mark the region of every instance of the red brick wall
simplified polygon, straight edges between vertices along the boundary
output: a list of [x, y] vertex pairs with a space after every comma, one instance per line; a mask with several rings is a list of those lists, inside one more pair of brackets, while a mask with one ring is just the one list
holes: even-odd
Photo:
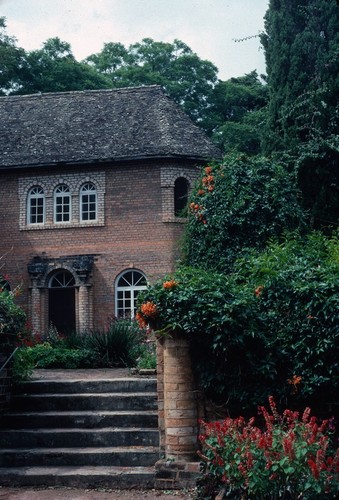
[[62, 172], [51, 169], [31, 171], [17, 171], [10, 174], [0, 173], [0, 224], [1, 230], [0, 253], [3, 268], [0, 272], [9, 274], [12, 286], [23, 281], [22, 294], [18, 302], [27, 307], [29, 286], [32, 284], [26, 267], [32, 258], [37, 256], [52, 259], [70, 255], [95, 254], [95, 261], [91, 280], [94, 311], [94, 326], [101, 326], [114, 312], [114, 283], [117, 276], [128, 267], [141, 270], [151, 282], [174, 269], [178, 254], [178, 244], [183, 228], [182, 222], [164, 222], [164, 192], [168, 198], [171, 187], [163, 182], [164, 172], [170, 172], [174, 180], [177, 171], [179, 176], [185, 173], [192, 178], [198, 173], [193, 163], [170, 163], [161, 169], [161, 165], [154, 163], [145, 164], [113, 165], [107, 167], [102, 164], [97, 166], [97, 170], [105, 173], [105, 194], [104, 225], [91, 227], [50, 228], [29, 230], [20, 228], [19, 179], [38, 178], [60, 174], [60, 179], [67, 175], [82, 173], [85, 179], [91, 172], [91, 167], [80, 167], [68, 168]]

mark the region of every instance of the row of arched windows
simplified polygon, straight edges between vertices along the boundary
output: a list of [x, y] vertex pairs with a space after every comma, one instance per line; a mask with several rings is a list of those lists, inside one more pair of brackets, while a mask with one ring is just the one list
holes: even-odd
[[[69, 188], [66, 184], [61, 184], [54, 189], [53, 198], [54, 208], [53, 213], [54, 223], [67, 223], [72, 221], [72, 196]], [[27, 212], [27, 224], [44, 224], [46, 217], [46, 206], [44, 189], [40, 186], [33, 186], [28, 193]], [[80, 189], [80, 201], [79, 205], [80, 217], [80, 222], [97, 221], [97, 191], [95, 185], [90, 182], [86, 182]]]
[[[72, 194], [67, 184], [60, 184], [54, 189], [53, 196], [53, 224], [70, 223], [75, 218], [81, 222], [96, 222], [98, 219], [98, 194], [96, 186], [91, 182], [86, 182], [81, 186], [79, 194], [79, 208], [72, 207]], [[28, 225], [43, 225], [46, 221], [46, 194], [42, 185], [35, 185], [29, 189], [27, 200], [27, 215], [26, 219]], [[185, 217], [189, 190], [189, 181], [184, 177], [178, 177], [174, 183], [174, 217]], [[79, 212], [79, 216], [73, 212], [75, 211]]]

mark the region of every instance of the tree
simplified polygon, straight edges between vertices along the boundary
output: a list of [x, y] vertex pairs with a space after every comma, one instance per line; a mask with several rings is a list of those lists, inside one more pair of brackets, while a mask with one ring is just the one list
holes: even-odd
[[44, 43], [42, 49], [36, 50], [28, 53], [26, 57], [26, 65], [25, 78], [18, 92], [24, 94], [40, 92], [50, 92], [93, 89], [110, 88], [110, 81], [104, 76], [99, 74], [96, 70], [85, 64], [77, 62], [74, 57], [71, 50], [70, 44], [62, 41], [58, 38], [51, 38]]
[[16, 90], [20, 87], [23, 74], [23, 70], [25, 59], [25, 52], [23, 49], [16, 46], [16, 38], [6, 34], [6, 23], [4, 17], [0, 17], [0, 95], [4, 95], [12, 92]]
[[320, 227], [336, 224], [339, 211], [339, 172], [338, 168], [339, 148], [338, 100], [339, 86], [339, 11], [336, 0], [271, 0], [265, 18], [265, 32], [261, 38], [265, 50], [269, 95], [269, 101], [265, 139], [265, 151], [270, 152], [287, 150], [291, 157], [291, 164], [295, 166], [299, 185], [303, 196], [302, 203], [313, 215], [315, 226]]
[[150, 38], [145, 38], [141, 42], [130, 45], [127, 50], [121, 43], [113, 43], [105, 44], [103, 49], [100, 53], [89, 56], [85, 61], [91, 65], [100, 72], [110, 77], [112, 86], [117, 88], [124, 87], [155, 84], [162, 85], [168, 93], [184, 110], [194, 121], [204, 126], [209, 107], [210, 96], [217, 81], [217, 69], [211, 62], [201, 59], [182, 41], [176, 40], [172, 43], [158, 42]]
[[269, 132], [274, 134], [273, 140], [267, 137], [267, 149], [291, 148], [291, 139], [294, 144], [308, 140], [315, 129], [327, 129], [328, 113], [335, 106], [339, 80], [339, 47], [339, 15], [336, 0], [271, 0], [265, 18], [265, 32], [260, 36], [265, 52], [270, 97], [268, 121]]
[[267, 86], [260, 80], [256, 71], [252, 72], [241, 77], [235, 78], [225, 81], [219, 81], [214, 90], [211, 99], [211, 106], [209, 114], [210, 126], [214, 138], [224, 152], [237, 151], [241, 151], [250, 154], [257, 154], [260, 152], [262, 124], [265, 122], [265, 107], [267, 103]]

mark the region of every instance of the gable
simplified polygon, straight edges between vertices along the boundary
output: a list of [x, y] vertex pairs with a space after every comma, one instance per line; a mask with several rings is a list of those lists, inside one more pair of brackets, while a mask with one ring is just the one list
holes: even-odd
[[201, 129], [194, 124], [173, 101], [169, 99], [160, 86], [107, 90], [71, 92], [0, 97], [0, 168], [86, 163], [110, 161], [126, 161], [151, 158], [189, 158], [195, 160], [207, 160], [220, 157], [220, 152]]

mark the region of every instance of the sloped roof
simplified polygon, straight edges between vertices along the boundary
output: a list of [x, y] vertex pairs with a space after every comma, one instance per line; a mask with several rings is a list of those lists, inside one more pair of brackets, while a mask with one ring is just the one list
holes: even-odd
[[220, 153], [203, 131], [197, 127], [165, 93], [160, 86], [91, 91], [82, 91], [0, 97], [0, 168], [50, 165], [105, 161], [117, 161], [163, 157], [182, 157], [196, 159], [211, 159], [219, 157]]

